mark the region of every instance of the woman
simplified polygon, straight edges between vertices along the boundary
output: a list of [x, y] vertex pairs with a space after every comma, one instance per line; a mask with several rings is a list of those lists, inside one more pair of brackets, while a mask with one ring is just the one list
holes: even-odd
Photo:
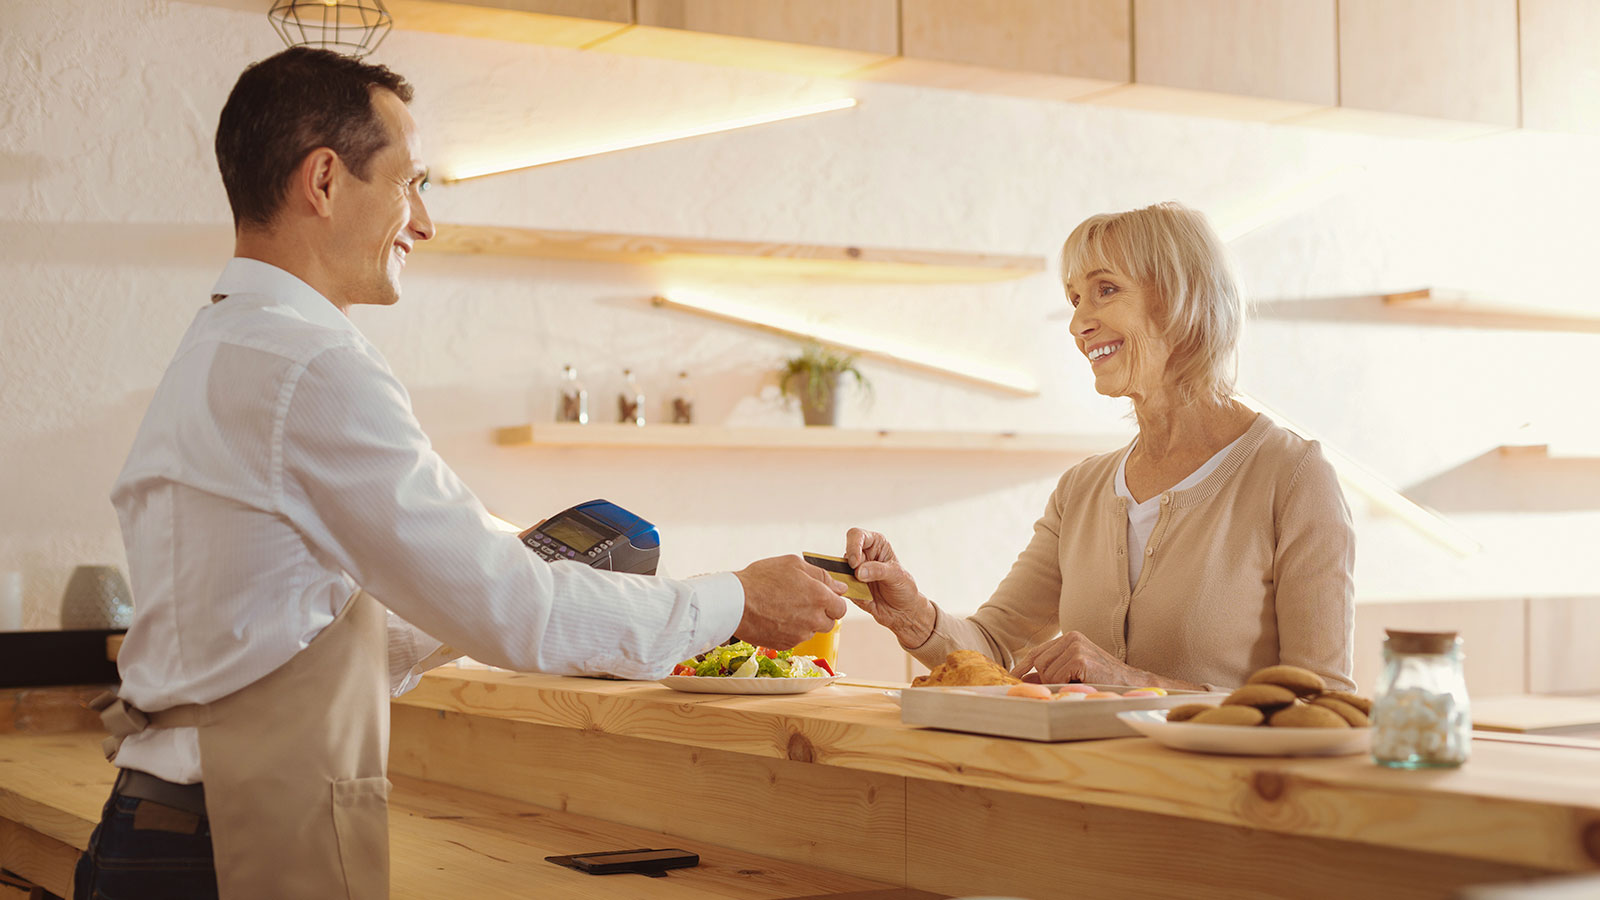
[[1077, 348], [1087, 358], [1098, 393], [1131, 399], [1139, 433], [1128, 447], [1087, 460], [1062, 476], [1029, 543], [991, 598], [968, 619], [954, 619], [921, 594], [883, 536], [854, 528], [847, 533], [846, 557], [873, 595], [861, 605], [923, 663], [936, 666], [952, 649], [976, 649], [1026, 678], [1211, 691], [1241, 685], [1255, 669], [1284, 662], [1319, 673], [1331, 688], [1351, 689], [1352, 575], [1354, 544], [1350, 518], [1333, 471], [1314, 442], [1305, 441], [1233, 400], [1233, 365], [1242, 316], [1240, 297], [1220, 240], [1201, 214], [1174, 202], [1091, 218], [1077, 227], [1063, 246], [1062, 278], [1074, 311], [1070, 325]]

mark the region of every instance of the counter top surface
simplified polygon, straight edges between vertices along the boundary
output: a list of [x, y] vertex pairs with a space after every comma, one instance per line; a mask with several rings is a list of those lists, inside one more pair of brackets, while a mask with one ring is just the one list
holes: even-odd
[[839, 684], [801, 695], [751, 696], [680, 693], [651, 682], [625, 682], [466, 669], [443, 669], [429, 674], [400, 704], [875, 772], [1224, 823], [1293, 834], [1348, 840], [1565, 870], [1600, 868], [1600, 746], [1585, 741], [1546, 742], [1478, 738], [1469, 764], [1457, 770], [1401, 771], [1377, 767], [1366, 755], [1334, 758], [1213, 757], [1170, 750], [1143, 738], [1051, 743], [995, 738], [911, 727], [900, 722], [898, 705], [880, 688]]

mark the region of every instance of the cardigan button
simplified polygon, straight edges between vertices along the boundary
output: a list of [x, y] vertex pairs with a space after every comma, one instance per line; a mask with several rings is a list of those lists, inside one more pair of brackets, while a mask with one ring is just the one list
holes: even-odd
[[1164, 505], [1170, 503], [1171, 499], [1171, 494], [1167, 493], [1162, 495], [1161, 503]]
[[1153, 556], [1154, 551], [1153, 548], [1147, 548], [1144, 554], [1148, 557]]

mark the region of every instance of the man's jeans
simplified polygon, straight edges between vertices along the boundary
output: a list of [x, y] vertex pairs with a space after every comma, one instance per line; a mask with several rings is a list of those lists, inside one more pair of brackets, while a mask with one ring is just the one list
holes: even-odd
[[216, 900], [218, 893], [208, 818], [142, 799], [124, 796], [114, 791], [104, 807], [102, 818], [76, 868], [74, 900], [139, 900], [146, 897], [167, 900]]

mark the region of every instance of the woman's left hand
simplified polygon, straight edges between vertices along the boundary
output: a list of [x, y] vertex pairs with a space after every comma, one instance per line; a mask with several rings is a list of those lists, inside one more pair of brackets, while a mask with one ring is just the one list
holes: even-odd
[[1048, 684], [1076, 682], [1108, 685], [1155, 686], [1159, 678], [1151, 673], [1129, 666], [1079, 632], [1073, 631], [1036, 647], [1024, 656], [1011, 671], [1012, 676]]

